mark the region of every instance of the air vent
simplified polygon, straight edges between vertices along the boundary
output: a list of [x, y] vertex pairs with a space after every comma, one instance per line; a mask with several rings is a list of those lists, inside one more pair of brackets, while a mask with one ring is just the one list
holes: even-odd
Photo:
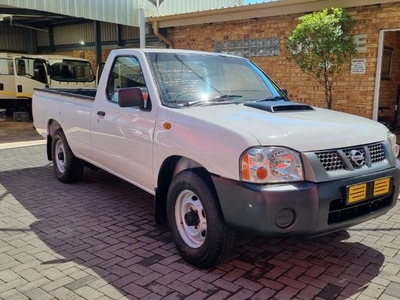
[[243, 104], [246, 106], [274, 113], [281, 112], [307, 111], [311, 111], [314, 110], [312, 107], [306, 104], [302, 104], [288, 101], [263, 101], [261, 102], [254, 102]]

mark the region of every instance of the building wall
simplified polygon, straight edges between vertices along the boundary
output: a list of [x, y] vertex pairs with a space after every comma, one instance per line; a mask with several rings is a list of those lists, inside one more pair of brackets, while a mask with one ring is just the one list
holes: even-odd
[[[285, 48], [285, 42], [297, 24], [299, 15], [284, 15], [280, 16], [225, 22], [169, 28], [167, 37], [172, 41], [175, 48], [215, 51], [218, 43], [226, 41], [247, 40], [278, 37], [279, 41], [279, 56], [251, 56], [249, 57], [266, 72], [281, 86], [287, 89], [290, 97], [295, 100], [326, 108], [324, 89], [310, 76], [305, 74], [293, 63], [287, 60], [287, 52]], [[353, 34], [367, 34], [367, 47], [366, 51], [358, 53], [356, 57], [366, 59], [366, 74], [351, 74], [350, 67], [345, 69], [333, 89], [333, 109], [371, 118], [373, 106], [378, 48], [379, 30], [386, 28], [400, 28], [400, 2], [387, 4], [373, 5], [346, 9], [357, 22], [353, 30]]]
[[0, 52], [20, 52], [25, 53], [28, 49], [27, 41], [28, 43], [27, 34], [28, 34], [26, 29], [20, 27], [16, 27], [0, 26]]

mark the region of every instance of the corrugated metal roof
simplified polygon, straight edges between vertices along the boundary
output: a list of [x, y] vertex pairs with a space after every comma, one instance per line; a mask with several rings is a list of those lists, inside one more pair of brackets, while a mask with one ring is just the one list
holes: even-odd
[[243, 4], [243, 0], [204, 0], [200, 1], [190, 0], [169, 0], [159, 1], [159, 6], [157, 7], [148, 3], [149, 2], [157, 3], [156, 0], [148, 0], [147, 3], [144, 0], [144, 7], [148, 9], [147, 15], [152, 16], [162, 16], [169, 15], [186, 13], [190, 12], [203, 11], [221, 8], [239, 6]]
[[[139, 7], [145, 7], [147, 16], [156, 16], [190, 12], [206, 10], [225, 7], [230, 7], [243, 4], [243, 0], [204, 0], [200, 1], [194, 0], [102, 0], [0, 0], [0, 5], [42, 11], [82, 18], [125, 25], [139, 27], [138, 14]], [[156, 4], [154, 6], [151, 2]]]

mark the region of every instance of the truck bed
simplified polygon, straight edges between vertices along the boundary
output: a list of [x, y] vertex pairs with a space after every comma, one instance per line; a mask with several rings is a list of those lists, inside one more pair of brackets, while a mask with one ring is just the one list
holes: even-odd
[[80, 98], [85, 98], [83, 99], [94, 101], [95, 96], [97, 91], [97, 89], [84, 89], [80, 88], [76, 89], [67, 89], [53, 88], [55, 89], [49, 88], [34, 88], [36, 89], [34, 90], [47, 92], [51, 93], [64, 95], [70, 97], [72, 96]]

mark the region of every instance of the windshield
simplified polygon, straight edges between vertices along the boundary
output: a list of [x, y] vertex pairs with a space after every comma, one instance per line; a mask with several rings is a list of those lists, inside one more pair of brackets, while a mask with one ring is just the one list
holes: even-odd
[[192, 53], [149, 53], [148, 55], [153, 72], [158, 83], [163, 104], [168, 106], [179, 107], [185, 107], [195, 104], [205, 105], [219, 103], [233, 103], [282, 98], [288, 100], [285, 96], [267, 76], [256, 66], [248, 60], [237, 57]]
[[93, 70], [91, 66], [90, 62], [86, 61], [75, 60], [69, 59], [68, 60], [64, 59], [65, 60], [60, 60], [55, 62], [53, 61], [50, 62], [51, 66], [51, 79], [58, 81], [65, 82], [91, 82], [95, 79], [94, 76]]

